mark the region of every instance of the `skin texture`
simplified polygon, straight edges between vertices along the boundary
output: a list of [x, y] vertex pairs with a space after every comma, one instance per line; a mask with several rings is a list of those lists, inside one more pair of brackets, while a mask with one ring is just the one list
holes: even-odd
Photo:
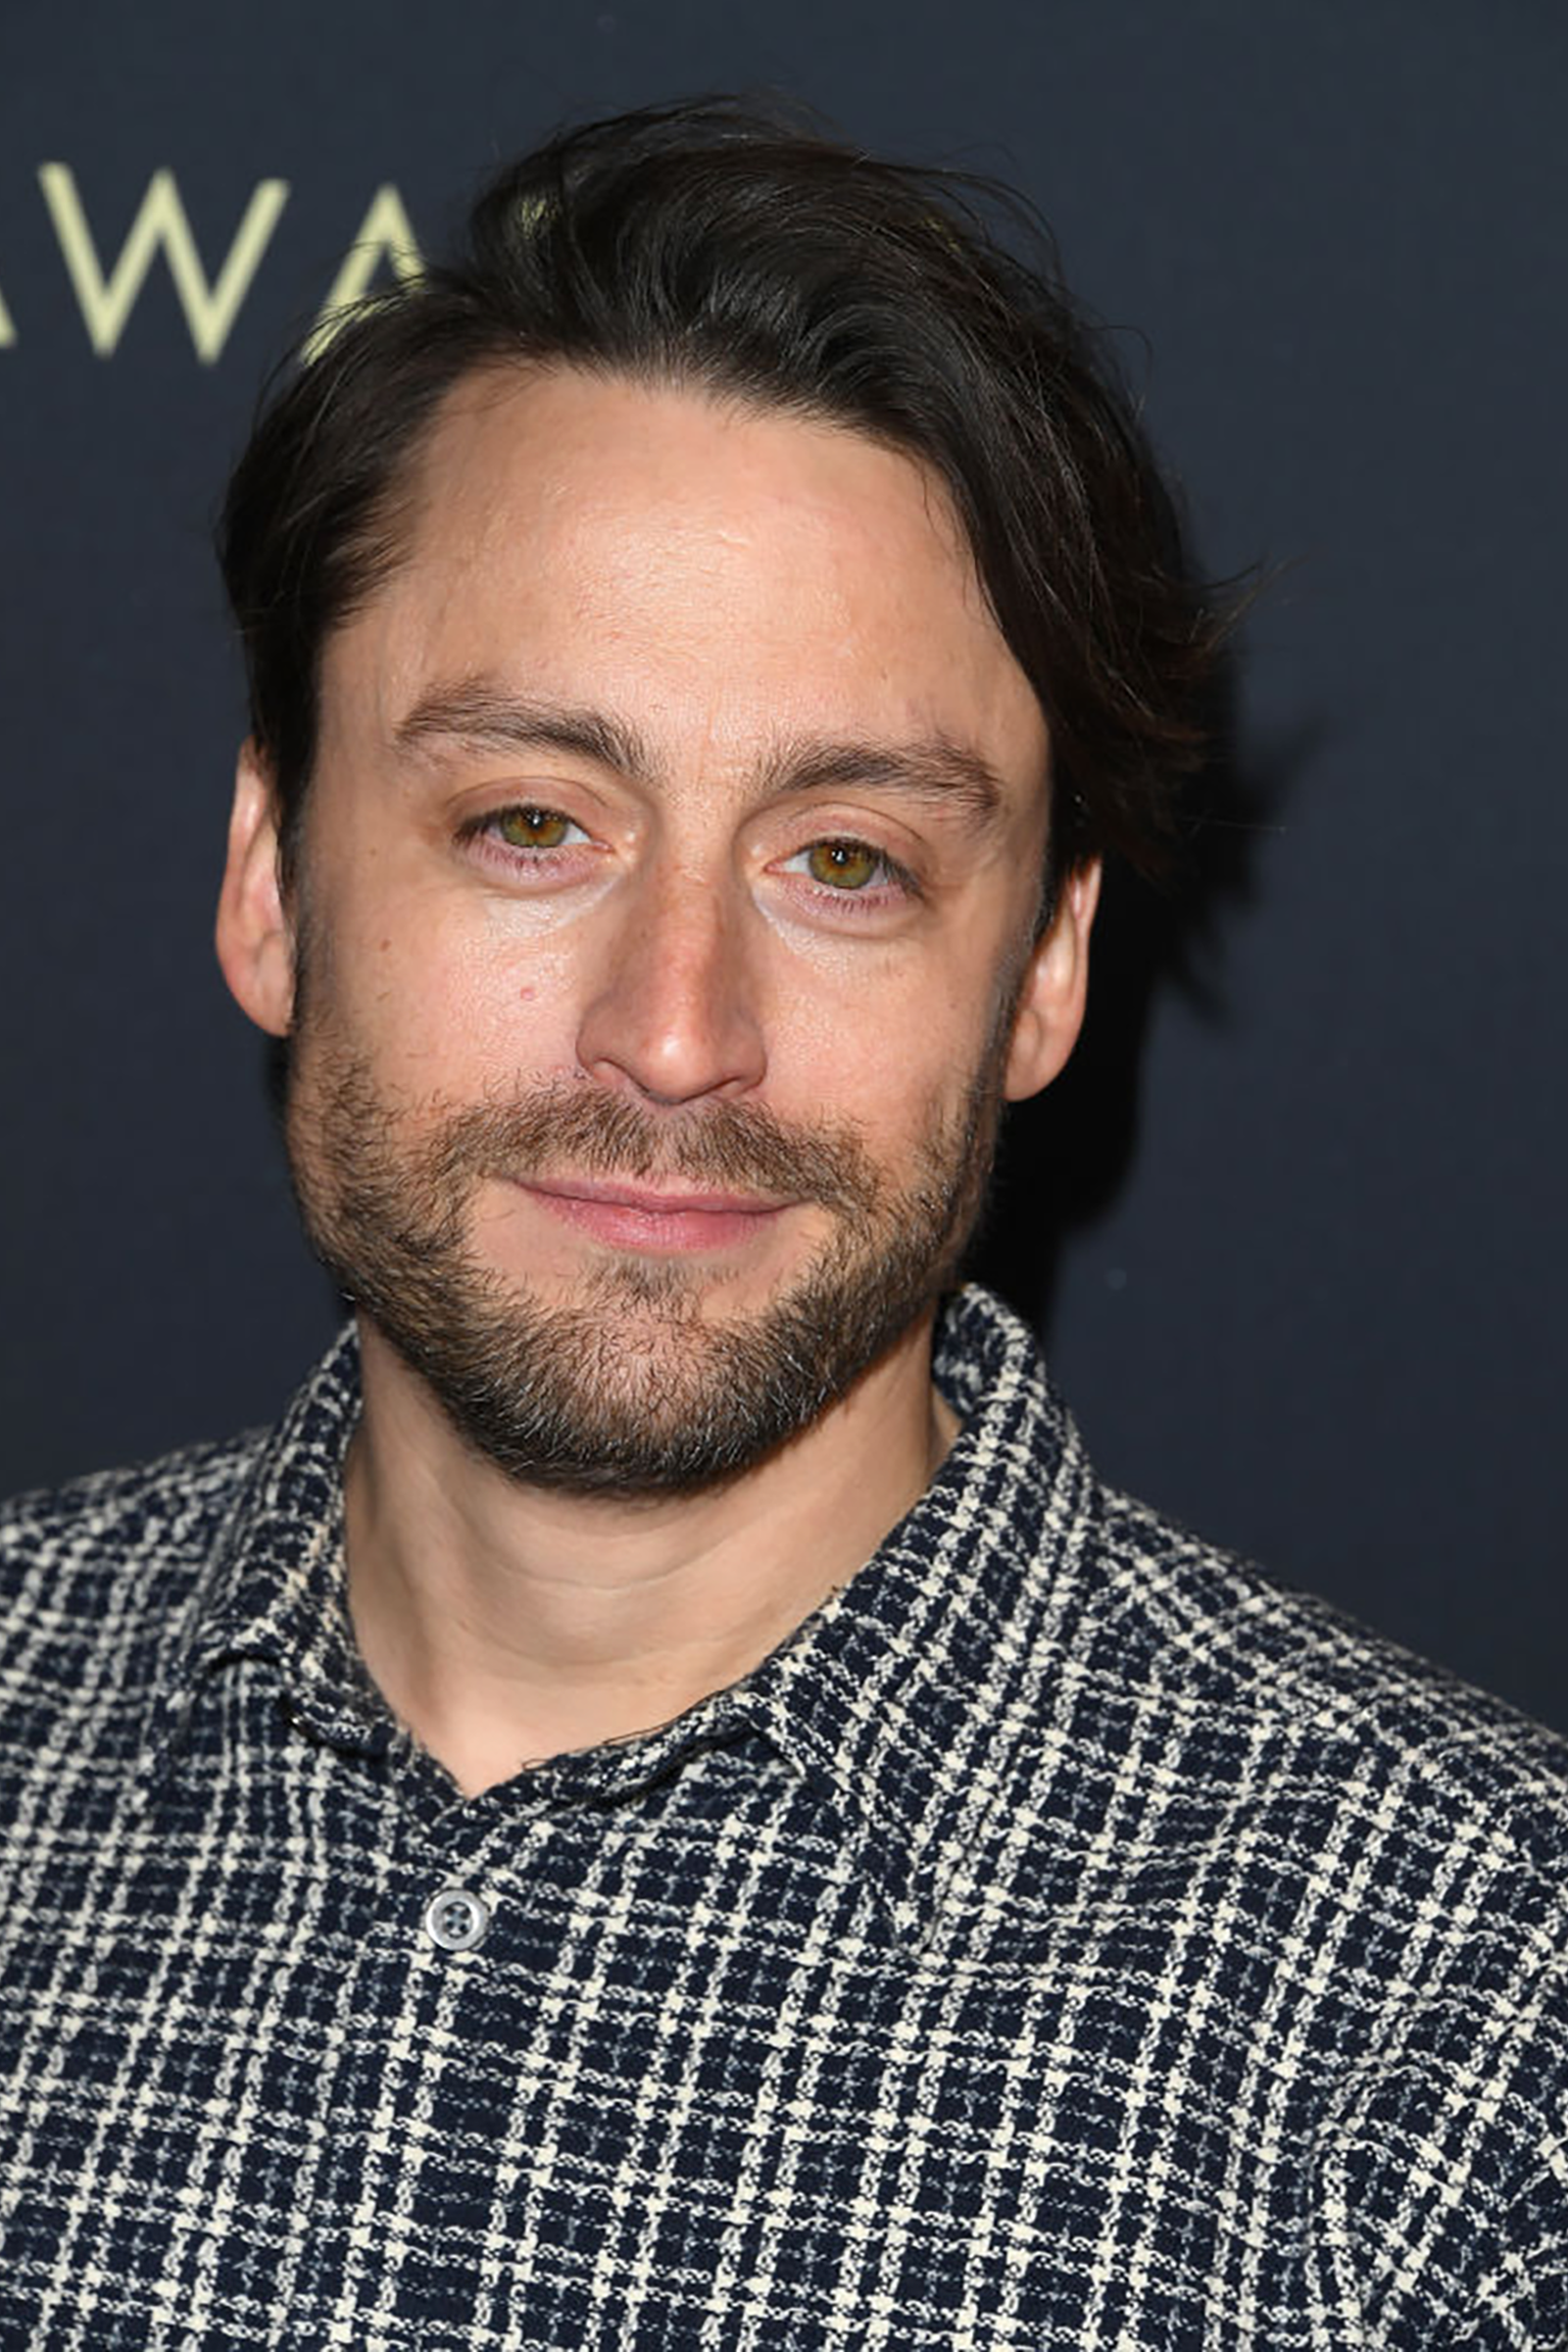
[[[470, 1169], [455, 1210], [465, 1256], [495, 1295], [571, 1310], [592, 1299], [631, 1410], [704, 1335], [767, 1313], [840, 1237], [843, 1205], [761, 1178], [720, 1183], [700, 1140], [727, 1117], [836, 1143], [887, 1200], [904, 1194], [981, 1095], [1021, 1098], [1051, 1081], [1078, 1034], [1097, 872], [1069, 875], [1047, 932], [1033, 939], [1048, 819], [1049, 740], [1038, 703], [989, 614], [945, 492], [915, 462], [838, 427], [665, 388], [554, 370], [483, 375], [452, 395], [424, 450], [408, 548], [389, 580], [329, 643], [296, 901], [280, 896], [270, 784], [253, 751], [242, 753], [217, 938], [229, 987], [263, 1029], [295, 1036], [294, 1162], [306, 1202], [341, 1184], [320, 1142], [350, 1068], [370, 1093], [379, 1144], [408, 1167], [466, 1112], [543, 1098], [630, 1105], [641, 1165], [623, 1180], [570, 1152], [516, 1179]], [[363, 1313], [366, 1401], [346, 1485], [349, 1601], [368, 1665], [397, 1711], [467, 1792], [562, 1750], [650, 1727], [747, 1671], [859, 1565], [923, 1489], [955, 1431], [930, 1382], [927, 1309], [834, 1404], [742, 1474], [686, 1494], [576, 1493], [509, 1473], [466, 1441], [425, 1382]], [[308, 1003], [295, 1000], [302, 926], [311, 941]]]

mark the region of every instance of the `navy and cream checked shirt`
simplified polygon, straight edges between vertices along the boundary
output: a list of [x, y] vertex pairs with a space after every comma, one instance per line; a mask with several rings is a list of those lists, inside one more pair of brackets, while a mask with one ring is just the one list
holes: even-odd
[[965, 1426], [935, 1485], [850, 1586], [748, 1679], [653, 1735], [560, 1759], [468, 1800], [389, 1716], [356, 1662], [342, 1590], [340, 1465], [359, 1404], [353, 1341], [341, 1341], [273, 1433], [21, 1502], [5, 1518], [0, 1691], [0, 2345], [118, 2352], [182, 2347], [692, 2352], [805, 2347], [1258, 2348], [1568, 2346], [1564, 1750], [1544, 1733], [1191, 1540], [1097, 1483], [1021, 1324], [973, 1290], [947, 1313], [938, 1374]]

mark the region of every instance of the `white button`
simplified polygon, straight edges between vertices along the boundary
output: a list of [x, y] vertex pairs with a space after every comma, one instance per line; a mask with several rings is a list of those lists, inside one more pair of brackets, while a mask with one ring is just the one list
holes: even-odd
[[462, 1951], [471, 1949], [481, 1941], [489, 1924], [489, 1908], [480, 1897], [463, 1888], [446, 1888], [433, 1898], [425, 1911], [423, 1925], [431, 1939], [445, 1951]]

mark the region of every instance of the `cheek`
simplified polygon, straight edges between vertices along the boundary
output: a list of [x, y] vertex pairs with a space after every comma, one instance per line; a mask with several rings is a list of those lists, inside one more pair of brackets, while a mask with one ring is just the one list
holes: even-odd
[[795, 986], [779, 991], [769, 1062], [774, 1106], [782, 1115], [855, 1123], [867, 1144], [897, 1159], [911, 1155], [946, 1132], [966, 1107], [970, 1089], [993, 1045], [993, 998], [984, 975], [957, 976], [947, 970], [872, 970], [861, 964], [832, 986]]
[[557, 944], [515, 939], [498, 913], [478, 919], [432, 897], [416, 896], [401, 904], [351, 903], [342, 906], [326, 961], [331, 975], [329, 999], [314, 1008], [375, 1066], [383, 1084], [410, 1092], [465, 1100], [534, 1075], [552, 1076], [574, 1064], [575, 996], [570, 956]]

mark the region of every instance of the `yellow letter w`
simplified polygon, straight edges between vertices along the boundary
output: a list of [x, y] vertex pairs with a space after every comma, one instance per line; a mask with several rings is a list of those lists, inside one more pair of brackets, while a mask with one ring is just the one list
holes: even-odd
[[172, 172], [166, 169], [154, 172], [112, 272], [105, 275], [70, 166], [46, 163], [38, 175], [94, 352], [103, 357], [113, 354], [160, 246], [163, 250], [199, 359], [210, 364], [219, 358], [288, 196], [287, 181], [264, 178], [256, 186], [216, 283], [209, 285]]

